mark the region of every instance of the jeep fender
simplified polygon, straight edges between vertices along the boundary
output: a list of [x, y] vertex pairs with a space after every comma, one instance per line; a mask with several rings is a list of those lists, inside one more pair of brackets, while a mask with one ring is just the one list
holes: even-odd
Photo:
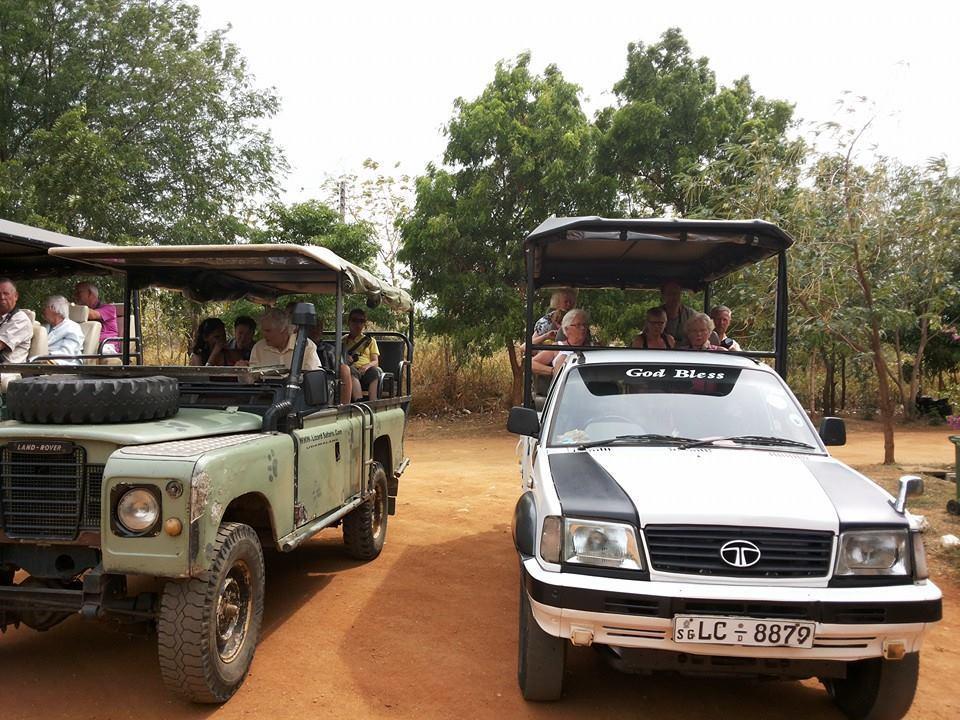
[[531, 557], [535, 555], [536, 546], [537, 518], [537, 509], [533, 493], [527, 491], [518, 499], [515, 509], [512, 524], [512, 531], [514, 543], [517, 550], [522, 556]]

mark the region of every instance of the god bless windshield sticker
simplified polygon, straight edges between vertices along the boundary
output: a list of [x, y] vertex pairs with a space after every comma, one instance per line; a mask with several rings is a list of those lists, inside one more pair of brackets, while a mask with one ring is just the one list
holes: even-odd
[[724, 396], [730, 393], [738, 380], [741, 369], [728, 367], [675, 365], [646, 365], [585, 366], [579, 370], [590, 393], [597, 396], [608, 395], [665, 393]]

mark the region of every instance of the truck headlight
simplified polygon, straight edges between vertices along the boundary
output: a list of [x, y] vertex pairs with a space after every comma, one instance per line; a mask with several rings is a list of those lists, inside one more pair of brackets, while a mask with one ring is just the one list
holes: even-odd
[[143, 534], [155, 527], [160, 515], [160, 504], [156, 493], [145, 487], [138, 487], [126, 491], [120, 498], [116, 506], [116, 516], [118, 521], [124, 529], [134, 534]]
[[908, 536], [907, 531], [875, 530], [877, 531], [851, 531], [842, 534], [836, 568], [836, 576], [864, 575], [908, 575], [910, 571]]
[[635, 529], [631, 525], [619, 523], [566, 518], [564, 523], [565, 527], [563, 549], [563, 561], [567, 563], [633, 570], [644, 570], [643, 561], [640, 553]]

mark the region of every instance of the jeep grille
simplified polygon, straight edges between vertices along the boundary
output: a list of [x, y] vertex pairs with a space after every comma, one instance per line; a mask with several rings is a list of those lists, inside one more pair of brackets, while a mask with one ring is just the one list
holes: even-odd
[[79, 447], [66, 454], [49, 454], [13, 451], [4, 447], [0, 459], [0, 525], [8, 536], [16, 538], [30, 538], [56, 540], [75, 540], [80, 530], [100, 530], [100, 500], [103, 465], [85, 463], [85, 450]]
[[[660, 571], [693, 575], [709, 575], [735, 577], [774, 578], [792, 578], [825, 577], [829, 574], [833, 547], [833, 533], [829, 532], [768, 528], [672, 525], [652, 525], [643, 529], [653, 568]], [[760, 551], [760, 560], [748, 567], [732, 567], [721, 558], [720, 550], [727, 542], [745, 540], [754, 543]]]

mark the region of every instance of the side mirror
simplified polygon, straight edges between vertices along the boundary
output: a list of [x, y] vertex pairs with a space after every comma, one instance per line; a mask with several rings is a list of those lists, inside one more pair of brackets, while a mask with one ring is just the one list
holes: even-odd
[[846, 438], [845, 423], [842, 418], [832, 417], [824, 417], [821, 422], [819, 429], [819, 435], [825, 446], [841, 446], [846, 444]]
[[894, 505], [894, 509], [900, 514], [904, 514], [905, 512], [907, 498], [917, 496], [924, 493], [924, 484], [921, 477], [912, 475], [905, 475], [900, 478], [899, 483], [899, 491], [897, 499]]
[[304, 372], [301, 384], [304, 395], [304, 399], [307, 404], [311, 406], [325, 406], [329, 404], [328, 379], [327, 371], [323, 369]]
[[536, 410], [525, 407], [512, 407], [508, 417], [507, 427], [508, 431], [515, 434], [527, 436], [535, 438], [539, 437], [540, 427], [539, 418]]

